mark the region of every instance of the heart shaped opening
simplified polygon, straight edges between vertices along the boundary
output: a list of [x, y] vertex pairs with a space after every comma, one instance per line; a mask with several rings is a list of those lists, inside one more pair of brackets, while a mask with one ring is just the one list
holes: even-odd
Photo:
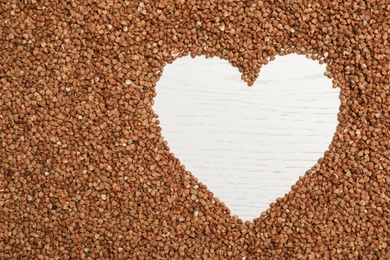
[[337, 116], [339, 109], [339, 89], [333, 89], [331, 80], [324, 76], [325, 66], [299, 55], [294, 54], [280, 57], [263, 67], [259, 78], [253, 87], [249, 87], [242, 81], [240, 73], [226, 61], [218, 58], [208, 59], [201, 57], [194, 58], [184, 57], [165, 67], [164, 73], [157, 85], [157, 96], [155, 97], [154, 110], [159, 117], [162, 134], [167, 141], [171, 151], [199, 181], [206, 185], [231, 211], [232, 215], [237, 215], [243, 220], [252, 220], [269, 207], [269, 204], [290, 191], [293, 184], [322, 157], [330, 144], [338, 123]]

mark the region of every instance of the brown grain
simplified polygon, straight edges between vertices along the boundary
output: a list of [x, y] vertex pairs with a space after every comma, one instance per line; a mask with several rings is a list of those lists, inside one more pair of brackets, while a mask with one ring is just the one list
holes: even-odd
[[[355, 1], [206, 1], [198, 0], [87, 1], [10, 0], [0, 4], [0, 259], [328, 259], [389, 259], [390, 215], [390, 120], [389, 3], [383, 0]], [[278, 199], [252, 223], [241, 221], [201, 183], [172, 155], [161, 134], [158, 117], [152, 110], [156, 84], [165, 66], [186, 55], [224, 58], [239, 69], [245, 82], [252, 86], [262, 67], [277, 56], [295, 52], [328, 65], [324, 75], [333, 79], [333, 87], [340, 88], [339, 124], [329, 149], [322, 158], [296, 183], [285, 197]]]

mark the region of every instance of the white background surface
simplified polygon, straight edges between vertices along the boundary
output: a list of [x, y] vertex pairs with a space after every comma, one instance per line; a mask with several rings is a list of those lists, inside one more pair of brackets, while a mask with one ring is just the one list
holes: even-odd
[[261, 212], [268, 208], [270, 203], [289, 192], [293, 184], [322, 157], [330, 144], [337, 125], [337, 115], [339, 108], [339, 89], [333, 89], [331, 80], [324, 76], [325, 66], [301, 56], [294, 54], [280, 57], [262, 68], [259, 77], [253, 86], [249, 87], [241, 79], [239, 71], [227, 62], [218, 58], [209, 59], [198, 57], [194, 59], [187, 57], [176, 60], [173, 64], [165, 66], [162, 76], [156, 87], [157, 95], [155, 99], [154, 110], [159, 116], [162, 133], [172, 152], [198, 180], [206, 185], [231, 211], [232, 215], [237, 215], [243, 220], [251, 220], [260, 216]]

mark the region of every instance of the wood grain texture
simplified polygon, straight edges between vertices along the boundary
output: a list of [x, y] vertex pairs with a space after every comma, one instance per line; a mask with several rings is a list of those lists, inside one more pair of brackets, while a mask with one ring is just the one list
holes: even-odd
[[182, 163], [224, 203], [228, 206], [232, 213], [244, 220], [252, 220], [260, 215], [276, 198], [284, 196], [295, 182], [322, 157], [330, 144], [338, 122], [337, 118], [340, 102], [338, 97], [339, 89], [332, 89], [331, 79], [324, 77], [325, 67], [302, 56], [290, 55], [281, 57], [263, 67], [260, 76], [253, 87], [248, 87], [240, 78], [240, 73], [227, 62], [218, 58], [210, 59], [199, 57], [193, 59], [186, 57], [166, 66], [162, 77], [156, 86], [157, 96], [155, 100], [154, 110], [159, 116], [163, 135], [171, 150]]

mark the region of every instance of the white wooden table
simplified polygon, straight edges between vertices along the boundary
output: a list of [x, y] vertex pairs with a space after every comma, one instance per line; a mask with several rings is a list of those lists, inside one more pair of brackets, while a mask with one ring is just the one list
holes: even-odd
[[325, 66], [301, 56], [294, 55], [280, 57], [262, 68], [260, 75], [254, 86], [248, 87], [240, 78], [240, 73], [226, 61], [217, 58], [207, 59], [200, 57], [193, 59], [189, 57], [182, 58], [165, 67], [162, 77], [156, 87], [157, 93], [154, 109], [159, 116], [163, 135], [171, 150], [187, 169], [203, 183], [223, 202], [228, 206], [232, 213], [244, 220], [252, 220], [260, 215], [276, 198], [284, 196], [301, 176], [316, 163], [328, 148], [338, 123], [337, 118], [340, 103], [339, 98], [339, 89], [332, 89], [332, 81], [324, 76]]

